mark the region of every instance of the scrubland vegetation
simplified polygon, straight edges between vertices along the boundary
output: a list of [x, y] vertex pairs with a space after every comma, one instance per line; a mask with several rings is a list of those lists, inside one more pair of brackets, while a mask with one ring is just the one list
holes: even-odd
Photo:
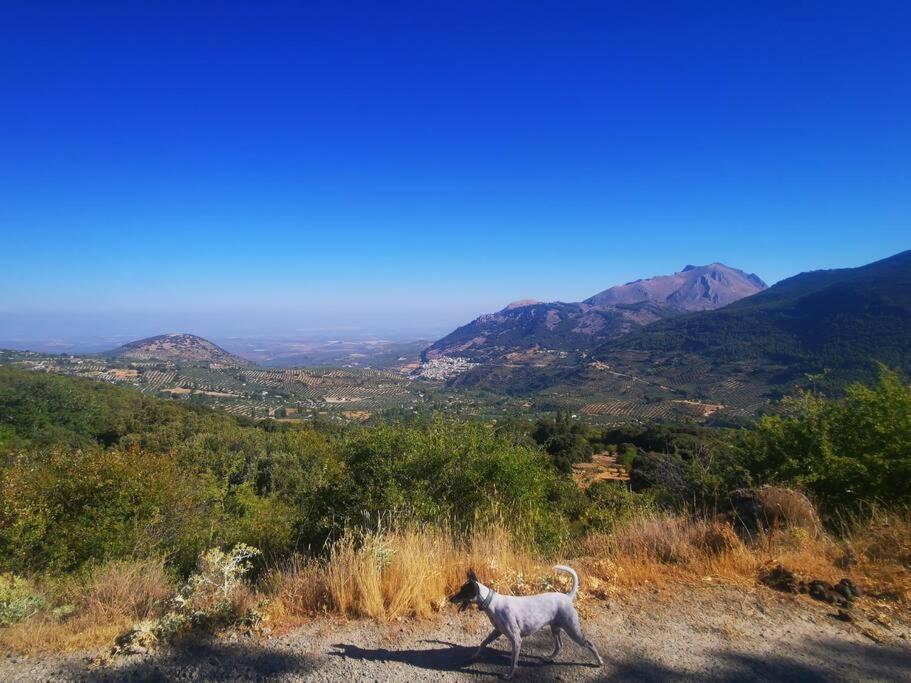
[[[252, 631], [290, 625], [322, 613], [387, 620], [407, 616], [426, 617], [446, 608], [445, 598], [472, 565], [499, 591], [529, 593], [561, 585], [550, 569], [555, 560], [571, 560], [583, 577], [583, 600], [607, 596], [643, 585], [710, 580], [752, 583], [774, 563], [825, 581], [850, 575], [884, 611], [911, 604], [911, 392], [902, 376], [884, 369], [874, 386], [853, 386], [837, 401], [801, 393], [749, 428], [722, 430], [683, 425], [604, 430], [586, 426], [566, 416], [540, 421], [462, 422], [441, 417], [363, 426], [258, 422], [166, 401], [100, 383], [0, 368], [0, 645], [17, 650], [74, 649], [112, 642], [150, 643], [190, 629], [242, 628]], [[760, 523], [742, 518], [728, 493], [767, 484], [799, 488], [818, 506], [780, 504]], [[614, 450], [631, 471], [630, 485], [603, 481], [581, 491], [567, 474], [571, 465], [601, 450]]]

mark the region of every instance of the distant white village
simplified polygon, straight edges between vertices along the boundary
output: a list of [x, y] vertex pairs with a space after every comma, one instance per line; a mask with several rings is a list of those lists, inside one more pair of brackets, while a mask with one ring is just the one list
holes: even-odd
[[446, 357], [444, 356], [422, 363], [416, 374], [420, 378], [432, 380], [446, 380], [456, 376], [465, 372], [477, 365], [462, 357]]

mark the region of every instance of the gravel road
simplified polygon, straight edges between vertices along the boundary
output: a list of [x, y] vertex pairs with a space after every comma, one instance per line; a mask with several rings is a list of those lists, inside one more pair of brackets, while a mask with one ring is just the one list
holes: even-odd
[[[781, 595], [760, 587], [745, 592], [711, 586], [691, 594], [642, 591], [621, 603], [587, 603], [583, 608], [583, 627], [604, 655], [605, 667], [595, 668], [590, 654], [564, 638], [564, 650], [556, 663], [548, 664], [539, 658], [551, 648], [549, 633], [541, 633], [525, 642], [516, 681], [771, 681], [908, 681], [911, 677], [911, 631], [905, 626], [882, 627], [860, 619], [853, 624], [837, 620], [831, 608], [802, 597]], [[476, 664], [464, 665], [467, 657], [490, 627], [484, 615], [473, 611], [462, 614], [449, 613], [436, 622], [405, 621], [388, 625], [320, 619], [282, 635], [260, 640], [240, 639], [187, 640], [155, 655], [120, 657], [104, 668], [91, 667], [92, 653], [31, 658], [6, 655], [0, 659], [0, 681], [250, 681], [257, 680], [308, 681], [489, 681], [508, 670], [507, 644], [500, 639]]]

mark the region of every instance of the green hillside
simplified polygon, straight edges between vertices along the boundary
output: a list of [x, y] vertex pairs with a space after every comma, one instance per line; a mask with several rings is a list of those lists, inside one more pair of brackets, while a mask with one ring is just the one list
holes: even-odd
[[736, 363], [773, 367], [786, 366], [776, 380], [784, 382], [800, 377], [805, 373], [830, 370], [834, 379], [841, 381], [871, 375], [877, 362], [909, 370], [911, 363], [911, 250], [859, 268], [804, 273], [785, 280], [765, 291], [719, 310], [691, 314], [670, 320], [660, 321], [620, 339], [604, 344], [593, 352], [592, 357], [605, 362], [615, 360], [626, 352], [646, 353], [635, 364], [674, 363], [691, 354], [712, 365]]

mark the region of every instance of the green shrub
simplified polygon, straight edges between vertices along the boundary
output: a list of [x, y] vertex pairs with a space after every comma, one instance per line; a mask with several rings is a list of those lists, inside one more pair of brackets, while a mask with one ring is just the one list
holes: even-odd
[[332, 484], [326, 497], [334, 530], [361, 522], [363, 513], [374, 515], [391, 511], [407, 513], [422, 521], [448, 520], [465, 527], [484, 518], [506, 513], [513, 525], [527, 529], [542, 542], [553, 543], [566, 530], [566, 524], [552, 495], [559, 479], [544, 453], [535, 447], [519, 444], [507, 436], [499, 435], [487, 424], [466, 423], [438, 419], [426, 424], [405, 426], [393, 424], [355, 430], [342, 445], [346, 474]]
[[553, 420], [542, 418], [535, 423], [535, 428], [532, 434], [533, 439], [549, 453], [557, 469], [565, 474], [569, 473], [573, 464], [578, 462], [589, 461], [594, 453], [594, 449], [589, 439], [591, 431], [587, 425], [573, 418], [567, 412], [558, 412]]
[[7, 626], [24, 620], [35, 614], [44, 608], [46, 603], [44, 599], [31, 582], [14, 574], [6, 573], [0, 575], [0, 626]]
[[618, 451], [619, 454], [618, 461], [627, 471], [631, 470], [635, 459], [639, 452], [635, 445], [628, 443], [623, 443]]
[[211, 511], [218, 499], [218, 490], [206, 476], [182, 470], [171, 456], [144, 453], [136, 449], [103, 449], [95, 447], [75, 452], [55, 448], [43, 458], [19, 456], [6, 468], [0, 481], [0, 568], [16, 571], [28, 570], [71, 571], [91, 562], [129, 557], [169, 554], [179, 563], [189, 554], [191, 563], [208, 542], [211, 531]]
[[843, 399], [832, 401], [811, 393], [801, 393], [786, 403], [790, 415], [763, 417], [754, 432], [745, 434], [746, 463], [755, 479], [761, 483], [777, 483], [805, 488], [830, 512], [845, 507], [856, 507], [866, 502], [878, 501], [891, 506], [911, 503], [911, 390], [900, 373], [881, 368], [878, 382], [872, 387], [856, 384], [848, 386]]
[[655, 496], [650, 492], [634, 493], [624, 482], [602, 481], [594, 484], [585, 491], [588, 503], [582, 516], [583, 527], [586, 531], [609, 532], [631, 520], [645, 514], [656, 510]]

